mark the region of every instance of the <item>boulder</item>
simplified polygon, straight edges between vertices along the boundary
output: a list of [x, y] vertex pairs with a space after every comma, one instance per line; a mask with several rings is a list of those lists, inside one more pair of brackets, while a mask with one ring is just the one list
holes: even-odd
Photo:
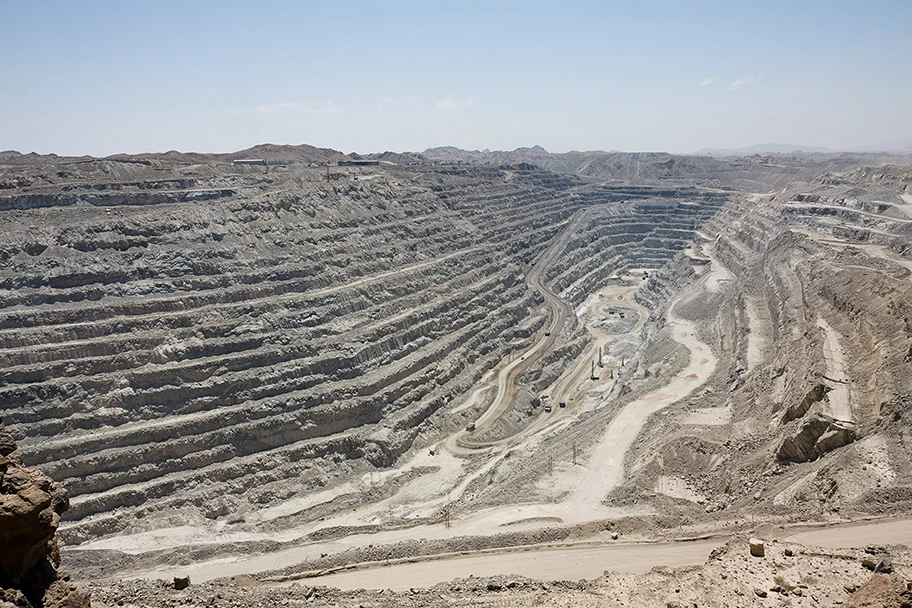
[[838, 422], [832, 424], [828, 430], [817, 439], [812, 454], [812, 459], [818, 459], [826, 453], [849, 444], [855, 440], [856, 436], [854, 428], [847, 424]]
[[828, 452], [853, 442], [856, 436], [853, 424], [840, 421], [835, 421], [819, 416], [814, 416], [802, 423], [798, 432], [791, 436], [783, 439], [777, 450], [777, 457], [780, 461], [799, 462], [805, 462], [817, 459]]
[[91, 608], [91, 602], [89, 594], [84, 590], [72, 584], [57, 578], [49, 587], [42, 598], [42, 604], [43, 608]]
[[785, 424], [797, 418], [804, 416], [811, 408], [815, 403], [820, 402], [831, 389], [823, 384], [816, 384], [804, 397], [800, 402], [790, 405], [783, 414], [781, 422]]
[[40, 472], [26, 467], [15, 453], [15, 443], [5, 431], [0, 419], [0, 549], [0, 594], [3, 602], [19, 605], [13, 598], [26, 597], [31, 604], [45, 608], [89, 608], [90, 602], [88, 594], [58, 577], [57, 568], [61, 562], [55, 536], [61, 515], [69, 506], [68, 496], [61, 486]]
[[24, 594], [20, 590], [12, 589], [4, 589], [0, 588], [0, 608], [26, 608], [30, 606], [30, 604]]
[[749, 541], [749, 546], [750, 554], [755, 557], [765, 557], [765, 545], [764, 541], [752, 537]]
[[17, 449], [16, 443], [13, 437], [4, 431], [0, 431], [0, 456], [7, 456]]
[[893, 572], [892, 559], [888, 551], [884, 547], [871, 546], [866, 547], [866, 554], [861, 559], [861, 563], [864, 567], [879, 573], [889, 574]]
[[173, 580], [173, 585], [175, 590], [182, 590], [188, 588], [190, 585], [190, 576], [180, 577], [175, 576]]

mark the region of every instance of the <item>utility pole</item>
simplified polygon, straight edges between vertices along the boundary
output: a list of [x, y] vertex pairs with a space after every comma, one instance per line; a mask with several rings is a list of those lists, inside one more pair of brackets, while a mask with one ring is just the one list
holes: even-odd
[[577, 445], [575, 441], [573, 444], [573, 455], [572, 459], [573, 465], [577, 465]]

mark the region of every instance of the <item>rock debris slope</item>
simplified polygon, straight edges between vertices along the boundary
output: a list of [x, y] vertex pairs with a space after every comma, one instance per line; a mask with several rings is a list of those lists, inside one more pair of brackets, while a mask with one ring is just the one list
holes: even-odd
[[714, 380], [705, 392], [681, 402], [675, 415], [653, 421], [652, 437], [643, 439], [634, 464], [641, 499], [654, 492], [677, 499], [677, 504], [695, 503], [709, 511], [749, 512], [762, 517], [811, 518], [822, 512], [850, 516], [907, 512], [912, 496], [908, 415], [912, 397], [912, 285], [908, 253], [912, 237], [912, 217], [906, 204], [911, 186], [909, 167], [888, 166], [825, 174], [810, 183], [792, 185], [774, 194], [746, 196], [725, 206], [702, 231], [695, 248], [677, 272], [702, 272], [708, 263], [722, 265], [730, 276], [712, 289], [709, 298], [687, 304], [687, 315], [702, 322], [705, 334], [723, 357]]

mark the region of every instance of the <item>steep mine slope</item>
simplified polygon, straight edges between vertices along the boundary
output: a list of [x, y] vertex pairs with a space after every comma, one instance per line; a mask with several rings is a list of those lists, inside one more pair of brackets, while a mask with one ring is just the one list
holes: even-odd
[[[912, 503], [912, 437], [909, 418], [912, 401], [912, 259], [908, 256], [912, 235], [910, 168], [889, 166], [825, 175], [810, 184], [796, 185], [775, 195], [746, 197], [728, 205], [702, 230], [700, 244], [678, 262], [679, 273], [704, 272], [708, 264], [723, 266], [729, 274], [710, 297], [689, 303], [682, 311], [703, 324], [703, 334], [722, 357], [715, 381], [704, 392], [681, 402], [671, 415], [655, 419], [631, 461], [631, 488], [616, 500], [654, 500], [674, 508], [682, 519], [701, 517], [703, 511], [771, 518], [809, 519], [836, 512], [848, 517], [907, 512]], [[652, 358], [662, 359], [660, 347]]]
[[422, 158], [436, 162], [458, 162], [476, 164], [507, 164], [528, 163], [551, 171], [611, 181], [616, 183], [643, 184], [685, 184], [757, 192], [763, 192], [784, 187], [796, 181], [809, 182], [825, 171], [849, 171], [863, 164], [910, 163], [909, 155], [873, 154], [755, 154], [738, 158], [720, 158], [707, 156], [679, 155], [657, 152], [628, 152], [574, 151], [563, 153], [550, 153], [539, 146], [508, 151], [467, 151], [452, 147], [431, 148], [421, 153]]
[[[531, 167], [391, 166], [309, 168], [299, 163], [263, 170], [171, 154], [156, 158], [19, 162], [4, 168], [0, 284], [0, 397], [11, 432], [18, 437], [24, 458], [67, 486], [73, 502], [62, 536], [69, 544], [111, 533], [186, 524], [246, 527], [245, 512], [280, 502], [300, 504], [306, 518], [309, 496], [393, 463], [419, 439], [429, 441], [466, 424], [475, 411], [446, 412], [487, 370], [533, 338], [546, 321], [540, 295], [523, 280], [529, 265], [578, 211], [599, 206], [548, 276], [577, 303], [600, 275], [628, 267], [660, 267], [723, 202], [722, 195], [696, 190], [600, 187]], [[577, 353], [569, 334], [552, 362]], [[366, 496], [340, 492], [338, 505], [359, 504]]]

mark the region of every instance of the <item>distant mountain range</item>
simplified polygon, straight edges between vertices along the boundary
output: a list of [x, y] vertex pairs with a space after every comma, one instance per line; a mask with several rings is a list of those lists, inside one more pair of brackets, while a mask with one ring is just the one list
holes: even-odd
[[768, 143], [733, 149], [729, 148], [718, 149], [714, 148], [703, 148], [693, 154], [700, 156], [727, 157], [739, 157], [757, 154], [812, 154], [816, 153], [829, 154], [852, 152], [861, 152], [911, 154], [912, 150], [912, 140], [887, 142], [859, 147], [840, 149], [832, 149], [820, 147], [789, 144], [782, 144]]
[[452, 146], [430, 148], [420, 153], [423, 158], [435, 162], [459, 162], [482, 163], [505, 163], [526, 162], [532, 159], [543, 159], [552, 156], [549, 152], [539, 145], [531, 147], [523, 147], [510, 151], [493, 151], [486, 149], [482, 151], [474, 150], [465, 150]]
[[912, 139], [909, 140], [888, 142], [860, 147], [855, 149], [855, 151], [862, 152], [892, 152], [897, 153], [912, 154]]
[[728, 157], [739, 156], [747, 156], [755, 154], [768, 154], [779, 153], [783, 154], [806, 153], [829, 153], [834, 151], [829, 149], [820, 147], [768, 143], [739, 148], [704, 148], [697, 151], [693, 154], [700, 156]]
[[361, 155], [354, 153], [348, 154], [329, 148], [319, 148], [305, 144], [297, 145], [286, 145], [265, 143], [232, 153], [205, 153], [183, 152], [172, 150], [164, 153], [120, 154], [106, 157], [113, 160], [146, 160], [150, 159], [191, 161], [203, 163], [208, 162], [229, 162], [241, 159], [263, 159], [271, 163], [284, 163], [297, 162], [319, 164], [336, 163], [342, 160], [375, 160], [391, 162], [397, 164], [406, 164], [422, 160], [416, 154], [385, 152]]

